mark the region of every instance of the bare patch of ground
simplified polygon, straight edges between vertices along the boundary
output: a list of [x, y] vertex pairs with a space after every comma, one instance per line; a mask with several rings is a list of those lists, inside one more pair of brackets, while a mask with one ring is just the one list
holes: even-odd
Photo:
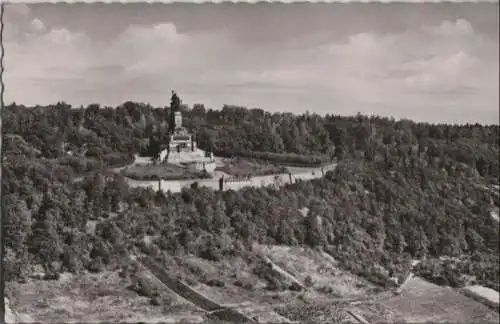
[[[241, 258], [235, 258], [219, 262], [208, 261], [194, 256], [185, 256], [181, 258], [172, 258], [164, 267], [173, 275], [182, 279], [197, 291], [225, 307], [231, 307], [261, 323], [271, 322], [275, 323], [280, 322], [284, 323], [288, 322], [285, 312], [278, 314], [274, 309], [279, 305], [294, 305], [300, 309], [302, 304], [309, 305], [317, 301], [325, 302], [335, 298], [341, 299], [341, 297], [332, 295], [330, 290], [314, 289], [293, 291], [270, 288], [264, 274], [258, 275], [254, 270], [258, 265]], [[330, 278], [329, 284], [339, 280], [338, 285], [345, 291], [347, 282], [354, 280], [346, 275], [341, 277], [339, 269], [339, 275]], [[359, 284], [355, 295], [360, 298], [365, 296], [369, 289], [361, 289]], [[309, 265], [308, 273], [313, 275], [320, 270]], [[322, 255], [316, 255], [316, 259], [308, 263], [322, 262]], [[324, 272], [315, 276], [330, 277], [330, 274]], [[327, 262], [332, 263], [332, 258], [326, 257]], [[260, 270], [260, 273], [265, 272], [265, 268]], [[354, 296], [350, 292], [347, 296]], [[273, 250], [274, 246], [269, 248]], [[292, 312], [298, 312], [298, 309]]]
[[257, 245], [254, 249], [266, 256], [285, 271], [293, 276], [306, 286], [309, 286], [313, 292], [327, 295], [333, 297], [343, 297], [348, 298], [362, 296], [366, 296], [374, 293], [376, 287], [372, 284], [340, 268], [337, 262], [329, 255], [323, 252], [300, 247], [278, 246], [267, 246]]
[[[169, 266], [169, 271], [174, 271], [180, 276], [184, 276], [194, 289], [218, 303], [228, 307], [234, 308], [261, 323], [285, 323], [289, 320], [313, 320], [319, 323], [348, 323], [357, 321], [345, 311], [339, 313], [332, 303], [333, 300], [343, 300], [343, 298], [365, 298], [374, 293], [374, 287], [369, 283], [339, 268], [336, 261], [332, 257], [321, 252], [308, 249], [277, 246], [266, 246], [256, 245], [253, 250], [262, 254], [295, 279], [312, 285], [304, 290], [293, 291], [287, 290], [271, 290], [265, 277], [256, 274], [253, 270], [256, 266], [240, 258], [236, 258], [221, 262], [212, 262], [192, 256], [184, 257], [178, 261], [176, 266]], [[310, 311], [304, 313], [305, 308]]]
[[327, 304], [325, 303], [318, 305], [308, 303], [299, 305], [293, 304], [283, 305], [275, 309], [277, 313], [285, 316], [291, 320], [300, 323], [338, 324], [359, 323], [341, 306], [333, 303]]
[[323, 252], [305, 248], [278, 246], [255, 245], [254, 250], [272, 261], [275, 265], [301, 283], [307, 289], [294, 291], [286, 290], [282, 291], [269, 289], [269, 283], [264, 274], [260, 275], [261, 270], [256, 272], [257, 264], [248, 264], [247, 260], [236, 258], [219, 262], [208, 261], [194, 256], [188, 256], [178, 260], [176, 264], [169, 264], [168, 269], [173, 274], [184, 278], [187, 283], [200, 292], [221, 304], [239, 304], [247, 302], [257, 305], [269, 305], [294, 301], [298, 299], [306, 300], [340, 298], [361, 298], [375, 293], [376, 287], [370, 283], [340, 268], [334, 259]]
[[384, 300], [372, 303], [367, 303], [356, 306], [357, 312], [361, 313], [370, 323], [405, 322], [421, 323], [430, 322], [485, 323], [498, 323], [499, 319], [498, 314], [487, 307], [473, 300], [462, 295], [457, 291], [449, 287], [443, 287], [435, 285], [415, 276], [409, 280], [400, 294]]
[[127, 288], [130, 284], [129, 280], [120, 277], [117, 272], [105, 272], [98, 274], [73, 275], [65, 274], [57, 281], [49, 281], [35, 280], [22, 284], [9, 283], [13, 296], [11, 301], [12, 307], [16, 312], [28, 314], [38, 322], [140, 322], [165, 322], [169, 323], [178, 322], [183, 320], [192, 323], [200, 322], [204, 320], [203, 312], [176, 295], [167, 291], [162, 291], [163, 305], [156, 306], [151, 304], [151, 298], [142, 296]]
[[[193, 293], [200, 295], [193, 302], [200, 303], [199, 298], [208, 298], [211, 302], [206, 302], [204, 308], [213, 316], [225, 318], [230, 313], [235, 310], [230, 317], [234, 317], [238, 313], [259, 323], [289, 323], [287, 319], [273, 311], [271, 306], [278, 301], [272, 293], [263, 288], [267, 285], [263, 282], [259, 283], [259, 278], [252, 274], [246, 262], [241, 257], [221, 262], [213, 262], [197, 258], [193, 256], [188, 256], [181, 258], [172, 258], [176, 264], [170, 263], [165, 266], [171, 276], [176, 274], [185, 283], [195, 292], [189, 292], [181, 288], [178, 293], [191, 300]], [[170, 279], [164, 278], [166, 284], [173, 284]], [[180, 289], [177, 284], [173, 289]]]
[[192, 256], [187, 256], [178, 261], [176, 270], [169, 268], [169, 272], [176, 273], [179, 277], [184, 278], [187, 283], [199, 292], [209, 297], [219, 304], [230, 306], [267, 305], [285, 300], [288, 296], [281, 296], [275, 292], [267, 290], [267, 282], [252, 272], [252, 266], [245, 260], [238, 257], [218, 262], [210, 261]]

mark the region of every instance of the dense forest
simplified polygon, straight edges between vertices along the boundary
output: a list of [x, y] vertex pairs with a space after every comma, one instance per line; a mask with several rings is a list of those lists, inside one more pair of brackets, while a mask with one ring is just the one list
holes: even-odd
[[[41, 264], [48, 273], [98, 271], [116, 266], [120, 258], [132, 251], [141, 251], [160, 259], [164, 253], [180, 255], [188, 253], [215, 260], [249, 252], [252, 242], [309, 246], [323, 249], [342, 262], [345, 268], [382, 285], [388, 273], [405, 274], [413, 258], [423, 260], [416, 269], [417, 273], [434, 282], [455, 286], [462, 285], [471, 278], [481, 284], [498, 289], [498, 222], [490, 214], [500, 206], [498, 187], [499, 167], [499, 127], [477, 125], [438, 125], [379, 117], [276, 113], [230, 106], [217, 110], [207, 109], [202, 105], [182, 106], [186, 127], [196, 133], [200, 148], [225, 156], [251, 156], [292, 164], [310, 165], [336, 159], [338, 167], [321, 179], [290, 184], [280, 189], [256, 188], [222, 192], [193, 187], [178, 194], [155, 192], [149, 189], [129, 188], [123, 176], [102, 172], [105, 168], [130, 163], [134, 155], [167, 142], [170, 107], [155, 108], [141, 103], [127, 102], [116, 108], [94, 105], [75, 109], [64, 103], [43, 107], [6, 106], [2, 113], [4, 132], [2, 174], [2, 196], [7, 217], [6, 236], [7, 243], [6, 260], [8, 280], [22, 280], [32, 271], [30, 265]], [[146, 246], [143, 239], [146, 234], [153, 238], [153, 244]], [[310, 209], [306, 218], [299, 211], [304, 208]], [[73, 181], [83, 175], [84, 181]]]

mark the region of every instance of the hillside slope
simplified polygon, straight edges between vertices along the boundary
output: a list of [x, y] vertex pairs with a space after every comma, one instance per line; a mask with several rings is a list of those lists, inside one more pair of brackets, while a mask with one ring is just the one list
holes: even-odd
[[[187, 123], [198, 135], [201, 147], [242, 155], [257, 151], [282, 159], [288, 157], [305, 165], [324, 156], [338, 161], [338, 168], [320, 179], [289, 184], [279, 189], [265, 188], [247, 188], [240, 191], [217, 192], [206, 188], [190, 188], [176, 194], [156, 193], [149, 189], [129, 188], [123, 176], [99, 173], [102, 168], [125, 161], [142, 150], [149, 136], [163, 137], [169, 109], [155, 109], [146, 105], [129, 103], [115, 109], [92, 106], [85, 109], [74, 109], [60, 103], [54, 106], [33, 108], [10, 106], [5, 109], [5, 131], [12, 140], [4, 142], [2, 194], [8, 218], [6, 229], [6, 264], [8, 280], [21, 280], [29, 276], [35, 265], [41, 265], [52, 277], [64, 272], [98, 272], [114, 269], [123, 257], [138, 250], [164, 262], [171, 256], [191, 255], [215, 262], [223, 262], [235, 256], [251, 259], [253, 243], [321, 248], [335, 258], [341, 267], [382, 287], [392, 286], [390, 277], [406, 277], [413, 259], [423, 260], [414, 271], [435, 283], [456, 286], [475, 283], [498, 289], [498, 222], [490, 215], [500, 207], [498, 192], [499, 127], [475, 125], [434, 125], [381, 118], [278, 114], [227, 106], [223, 110], [186, 109]], [[93, 169], [94, 173], [75, 183], [70, 180]], [[69, 156], [65, 146], [70, 146], [77, 156]]]

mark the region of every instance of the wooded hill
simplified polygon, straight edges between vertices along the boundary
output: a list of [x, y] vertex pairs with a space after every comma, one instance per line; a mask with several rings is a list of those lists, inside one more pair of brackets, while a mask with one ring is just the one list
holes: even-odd
[[[152, 139], [159, 142], [166, 140], [169, 109], [128, 102], [117, 108], [91, 106], [75, 109], [64, 103], [46, 107], [7, 106], [3, 111], [4, 134], [2, 191], [8, 224], [6, 228], [8, 280], [22, 279], [30, 270], [29, 265], [41, 264], [50, 272], [91, 270], [98, 271], [114, 266], [127, 252], [138, 248], [161, 259], [163, 253], [178, 254], [191, 253], [210, 259], [228, 258], [236, 254], [247, 255], [251, 242], [321, 247], [341, 261], [345, 268], [383, 285], [391, 269], [396, 274], [405, 275], [411, 259], [427, 258], [419, 267], [418, 273], [435, 282], [459, 286], [471, 275], [481, 284], [498, 289], [498, 221], [491, 217], [491, 210], [500, 206], [498, 190], [499, 162], [499, 127], [475, 125], [435, 125], [378, 117], [302, 114], [272, 114], [262, 110], [226, 106], [221, 110], [206, 109], [201, 105], [183, 108], [186, 127], [196, 133], [200, 148], [227, 155], [254, 155], [296, 164], [310, 165], [327, 160], [339, 160], [338, 168], [322, 179], [288, 185], [280, 190], [265, 188], [249, 188], [238, 191], [216, 192], [206, 188], [189, 189], [177, 194], [156, 193], [148, 189], [129, 188], [123, 176], [105, 177], [97, 170], [132, 162], [134, 154], [146, 150]], [[153, 245], [147, 248], [142, 242], [145, 235], [153, 236]], [[454, 261], [438, 261], [441, 256], [459, 257]], [[83, 182], [73, 182], [74, 177], [89, 174]], [[306, 218], [298, 210], [305, 207], [310, 211]], [[89, 229], [90, 221], [96, 221], [95, 231]]]

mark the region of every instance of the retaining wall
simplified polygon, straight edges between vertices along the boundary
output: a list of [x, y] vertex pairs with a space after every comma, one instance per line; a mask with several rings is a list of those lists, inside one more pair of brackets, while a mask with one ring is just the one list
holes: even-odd
[[172, 181], [160, 180], [162, 181], [158, 181], [158, 188], [165, 192], [171, 191], [173, 193], [179, 192], [181, 191], [183, 186], [182, 181]]
[[134, 180], [129, 178], [125, 178], [129, 186], [132, 187], [137, 188], [135, 187], [150, 188], [154, 190], [154, 191], [158, 191], [159, 189], [159, 182], [157, 181], [148, 181]]
[[219, 180], [217, 179], [196, 179], [194, 180], [188, 180], [182, 181], [180, 185], [181, 189], [184, 188], [190, 188], [193, 183], [197, 182], [199, 187], [206, 187], [210, 188], [214, 190], [218, 190], [219, 188]]
[[302, 181], [316, 179], [322, 178], [323, 176], [321, 172], [309, 173], [309, 172], [307, 173], [299, 173], [301, 174], [292, 175], [292, 181], [295, 182], [300, 180]]
[[[254, 187], [255, 185], [255, 179], [253, 178], [242, 179], [236, 178], [222, 178], [223, 180], [222, 186], [222, 190], [239, 190], [245, 187]], [[219, 190], [221, 189], [219, 185]]]
[[[316, 179], [323, 177], [326, 172], [334, 169], [336, 165], [332, 164], [323, 168], [310, 169], [301, 173], [285, 173], [269, 175], [249, 177], [233, 177], [223, 178], [222, 190], [240, 190], [245, 187], [260, 187], [273, 186], [280, 187], [286, 184], [309, 180]], [[149, 187], [156, 191], [161, 190], [165, 192], [170, 190], [172, 193], [179, 192], [184, 188], [190, 188], [193, 183], [197, 182], [200, 187], [207, 187], [216, 190], [221, 190], [221, 186], [220, 179], [201, 179], [176, 181], [164, 180], [140, 181], [127, 179], [128, 184], [132, 187], [141, 187], [145, 188]]]

